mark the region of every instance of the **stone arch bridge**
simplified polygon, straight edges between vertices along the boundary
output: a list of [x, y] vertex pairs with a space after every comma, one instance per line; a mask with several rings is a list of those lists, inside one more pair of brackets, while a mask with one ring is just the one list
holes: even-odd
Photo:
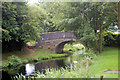
[[71, 32], [53, 32], [49, 33], [44, 33], [40, 35], [41, 37], [42, 38], [38, 39], [36, 46], [37, 47], [42, 46], [43, 49], [53, 51], [56, 53], [62, 53], [63, 51], [64, 45], [67, 43], [71, 42], [75, 42], [76, 40], [76, 39], [75, 35]]

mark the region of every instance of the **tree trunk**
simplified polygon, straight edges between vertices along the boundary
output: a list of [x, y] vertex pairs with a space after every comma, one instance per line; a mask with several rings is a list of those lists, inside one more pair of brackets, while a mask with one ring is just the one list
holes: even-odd
[[98, 43], [96, 39], [95, 44], [97, 52], [98, 50]]
[[[96, 39], [95, 44], [95, 48], [98, 52], [99, 51], [98, 46], [98, 41]], [[96, 38], [97, 36], [97, 30], [96, 28], [95, 32]], [[96, 25], [96, 27], [97, 27], [97, 26]]]
[[[97, 38], [97, 29], [98, 31], [97, 25], [98, 27], [97, 22], [97, 13], [95, 13], [95, 27], [96, 25], [95, 30], [95, 35]], [[96, 40], [95, 43], [95, 47], [96, 51], [99, 51], [98, 42], [98, 40]], [[94, 8], [96, 9], [95, 5]]]
[[102, 51], [102, 26], [100, 24], [100, 35], [99, 44], [100, 42], [99, 49], [99, 53], [103, 52]]
[[89, 64], [89, 59], [86, 59], [86, 72], [88, 72]]
[[87, 49], [87, 45], [85, 40], [82, 44], [83, 44], [86, 49]]
[[120, 10], [120, 2], [119, 0], [118, 7], [118, 28], [120, 31], [120, 12], [119, 14]]

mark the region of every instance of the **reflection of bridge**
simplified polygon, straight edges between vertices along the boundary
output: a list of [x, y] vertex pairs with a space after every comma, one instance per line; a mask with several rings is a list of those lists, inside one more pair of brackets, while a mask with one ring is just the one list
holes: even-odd
[[76, 41], [76, 37], [75, 36], [72, 32], [54, 32], [50, 33], [47, 33], [41, 34], [41, 37], [38, 41], [37, 46], [36, 44], [37, 47], [42, 46], [43, 48], [44, 49], [53, 51], [57, 53], [62, 53], [63, 47], [64, 49], [64, 46], [66, 43]]

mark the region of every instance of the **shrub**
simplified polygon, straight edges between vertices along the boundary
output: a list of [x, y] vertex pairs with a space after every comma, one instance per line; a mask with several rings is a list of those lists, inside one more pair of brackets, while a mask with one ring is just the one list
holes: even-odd
[[120, 34], [116, 34], [110, 31], [106, 31], [103, 33], [104, 35], [105, 46], [115, 46], [116, 47], [117, 45], [117, 48], [120, 44]]
[[8, 58], [8, 62], [9, 60], [8, 64], [10, 65], [8, 65], [9, 67], [14, 66], [15, 66], [21, 63], [21, 61], [19, 57], [14, 55], [13, 55], [9, 57]]

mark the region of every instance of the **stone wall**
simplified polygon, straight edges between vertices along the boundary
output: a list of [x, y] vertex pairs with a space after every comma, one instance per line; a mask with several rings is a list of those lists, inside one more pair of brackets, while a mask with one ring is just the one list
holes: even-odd
[[71, 38], [76, 38], [72, 32], [55, 32], [53, 33], [41, 34], [41, 40], [44, 40], [42, 41], [47, 40], [60, 39]]

